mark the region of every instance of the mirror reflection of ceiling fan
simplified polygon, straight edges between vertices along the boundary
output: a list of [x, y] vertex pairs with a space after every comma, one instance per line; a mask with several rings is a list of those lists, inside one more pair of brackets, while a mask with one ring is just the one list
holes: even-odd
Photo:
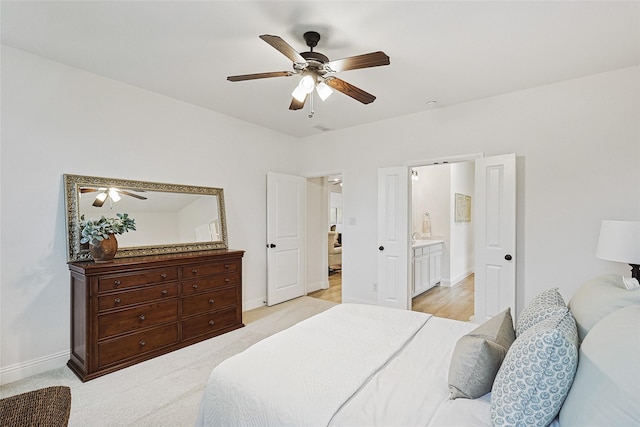
[[141, 191], [143, 190], [133, 190], [129, 191], [112, 187], [110, 188], [81, 188], [80, 191], [81, 194], [87, 193], [98, 192], [94, 201], [92, 205], [96, 207], [102, 207], [106, 200], [109, 199], [114, 203], [118, 202], [121, 198], [120, 194], [136, 198], [142, 200], [146, 200], [147, 198], [143, 196], [136, 194], [130, 191]]
[[275, 77], [287, 77], [296, 74], [303, 76], [292, 93], [292, 99], [289, 110], [298, 110], [302, 108], [309, 97], [311, 112], [309, 117], [313, 117], [313, 93], [314, 89], [323, 101], [336, 90], [364, 104], [368, 104], [376, 100], [375, 96], [335, 76], [338, 72], [386, 65], [390, 65], [390, 59], [384, 52], [380, 51], [330, 61], [326, 55], [312, 51], [320, 39], [320, 34], [314, 31], [307, 31], [303, 36], [310, 51], [299, 53], [280, 37], [272, 35], [261, 35], [260, 38], [283, 54], [293, 62], [293, 71], [283, 71], [231, 76], [226, 79], [232, 82]]

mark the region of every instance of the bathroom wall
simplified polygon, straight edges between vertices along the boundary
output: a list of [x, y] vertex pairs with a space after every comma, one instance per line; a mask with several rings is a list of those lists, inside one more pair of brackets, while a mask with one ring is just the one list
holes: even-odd
[[413, 168], [418, 172], [418, 180], [412, 180], [412, 232], [420, 232], [420, 238], [428, 238], [422, 231], [422, 225], [425, 213], [429, 213], [431, 225], [431, 239], [439, 239], [444, 241], [443, 254], [443, 271], [442, 286], [452, 286], [473, 272], [473, 222], [455, 222], [455, 193], [459, 193], [472, 196], [474, 191], [474, 162], [469, 162], [452, 164], [434, 165]]

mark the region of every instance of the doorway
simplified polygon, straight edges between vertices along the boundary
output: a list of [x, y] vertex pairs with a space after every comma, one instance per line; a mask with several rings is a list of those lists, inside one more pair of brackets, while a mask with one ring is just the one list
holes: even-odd
[[308, 178], [308, 206], [307, 210], [308, 238], [307, 244], [309, 256], [307, 260], [308, 267], [307, 295], [316, 298], [338, 303], [342, 303], [342, 268], [343, 260], [342, 253], [343, 247], [342, 178], [342, 174], [331, 174], [322, 177]]
[[[508, 306], [517, 315], [515, 304], [516, 286], [516, 157], [514, 153], [487, 157], [482, 155], [460, 156], [455, 163], [474, 159], [475, 167], [475, 189], [472, 203], [455, 205], [456, 216], [465, 214], [474, 221], [474, 309], [473, 322], [482, 323]], [[411, 209], [410, 184], [411, 168], [416, 166], [410, 164], [403, 167], [384, 167], [378, 169], [378, 222], [377, 299], [378, 305], [407, 309], [411, 309], [411, 257], [409, 253], [412, 249], [411, 235]], [[423, 162], [422, 164], [454, 163], [450, 161]], [[462, 206], [472, 206], [467, 214]], [[464, 194], [460, 194], [461, 201], [465, 200]], [[430, 272], [439, 270], [430, 268]]]
[[466, 321], [474, 314], [474, 256], [473, 225], [471, 215], [475, 185], [475, 164], [472, 160], [463, 162], [435, 164], [411, 167], [411, 226], [412, 237], [411, 244], [412, 310], [428, 312], [437, 316]]

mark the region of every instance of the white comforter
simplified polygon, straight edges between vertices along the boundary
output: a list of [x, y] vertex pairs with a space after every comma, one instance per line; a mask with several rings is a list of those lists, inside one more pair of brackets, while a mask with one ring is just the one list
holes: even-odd
[[[490, 425], [488, 399], [448, 401], [447, 380], [449, 361], [457, 339], [474, 328], [473, 324], [437, 318], [427, 314], [365, 305], [341, 304], [260, 342], [243, 352], [225, 361], [213, 370], [203, 396], [197, 422], [197, 426], [335, 426], [350, 425], [355, 426], [466, 425], [473, 426]], [[451, 425], [452, 417], [457, 420]]]

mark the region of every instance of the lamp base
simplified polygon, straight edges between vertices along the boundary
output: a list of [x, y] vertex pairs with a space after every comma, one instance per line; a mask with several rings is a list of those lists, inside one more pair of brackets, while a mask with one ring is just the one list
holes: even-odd
[[640, 265], [638, 264], [629, 264], [631, 267], [631, 274], [632, 278], [635, 278], [639, 280], [640, 282]]

